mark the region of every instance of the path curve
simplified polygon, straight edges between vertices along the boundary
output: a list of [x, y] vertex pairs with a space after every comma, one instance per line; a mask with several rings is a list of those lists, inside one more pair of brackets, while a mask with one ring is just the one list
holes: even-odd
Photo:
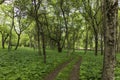
[[49, 74], [46, 76], [44, 80], [54, 80], [60, 71], [66, 66], [68, 65], [66, 64], [68, 64], [74, 59], [71, 59], [63, 63], [59, 66], [53, 71]]

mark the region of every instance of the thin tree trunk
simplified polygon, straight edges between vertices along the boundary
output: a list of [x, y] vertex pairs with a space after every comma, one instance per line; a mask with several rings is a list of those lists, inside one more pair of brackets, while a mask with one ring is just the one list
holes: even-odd
[[44, 63], [46, 63], [46, 51], [45, 42], [44, 33], [42, 32], [41, 36], [42, 34], [42, 45], [44, 58]]
[[4, 43], [5, 43], [4, 39], [4, 35], [2, 35], [2, 48], [4, 49], [5, 48]]
[[118, 42], [118, 52], [120, 52], [120, 28], [119, 26], [119, 31]]
[[38, 16], [39, 18], [38, 14], [38, 10], [40, 6], [40, 2], [41, 3], [39, 0], [37, 4], [36, 1], [37, 0], [34, 0], [35, 5], [34, 6], [35, 10], [34, 8], [35, 14], [35, 18], [37, 30], [38, 43], [38, 54], [41, 55], [43, 54], [41, 54], [40, 41], [40, 32], [41, 26], [39, 22], [39, 19]]
[[75, 51], [75, 32], [74, 30], [73, 37], [73, 49], [72, 53], [76, 52]]
[[11, 27], [10, 32], [9, 38], [8, 49], [9, 51], [12, 47], [12, 41], [11, 43], [12, 35], [12, 31], [13, 27]]
[[[41, 47], [40, 47], [40, 35], [39, 35], [39, 30], [38, 30], [37, 37], [38, 37], [38, 53], [39, 55], [43, 55], [41, 54]], [[39, 29], [39, 28], [38, 28]]]
[[96, 33], [95, 36], [95, 54], [97, 57], [98, 49], [98, 33]]
[[18, 36], [17, 43], [15, 49], [16, 50], [17, 50], [19, 45], [20, 39], [21, 34], [17, 34]]
[[88, 46], [88, 32], [87, 30], [86, 35], [85, 46], [85, 53], [84, 54], [88, 53], [87, 52]]
[[63, 8], [63, 4], [64, 0], [61, 0], [60, 5], [60, 6], [62, 13], [64, 21], [65, 29], [66, 27], [66, 33], [65, 31], [66, 35], [65, 33], [65, 38], [67, 42], [67, 54], [69, 54], [69, 47], [70, 49], [69, 40], [68, 36], [69, 38], [68, 27], [68, 23], [66, 18], [64, 9]]
[[104, 52], [103, 49], [103, 37], [101, 32], [101, 42], [100, 40], [101, 44], [101, 54], [102, 56]]
[[12, 24], [10, 30], [9, 36], [8, 49], [9, 51], [12, 47], [12, 40], [11, 42], [12, 36], [12, 32], [14, 25], [14, 3], [12, 7], [13, 8], [12, 11], [13, 12], [12, 15]]

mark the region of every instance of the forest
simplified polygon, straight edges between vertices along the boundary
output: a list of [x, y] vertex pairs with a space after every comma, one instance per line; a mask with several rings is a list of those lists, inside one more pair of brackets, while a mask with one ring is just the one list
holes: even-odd
[[120, 23], [119, 25], [120, 17], [120, 4], [119, 0], [0, 0], [0, 80], [120, 80]]

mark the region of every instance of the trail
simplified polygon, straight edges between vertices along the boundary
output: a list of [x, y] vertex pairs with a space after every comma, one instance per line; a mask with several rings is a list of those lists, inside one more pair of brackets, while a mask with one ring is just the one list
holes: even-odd
[[62, 69], [68, 65], [66, 64], [68, 64], [74, 59], [70, 59], [70, 60], [63, 63], [59, 66], [53, 71], [48, 75], [46, 76], [44, 80], [54, 80], [55, 78]]
[[[78, 60], [77, 60], [73, 66], [73, 67], [70, 73], [68, 73], [69, 75], [68, 80], [79, 80], [79, 78], [80, 66], [82, 59], [81, 55]], [[61, 66], [59, 66], [46, 76], [44, 80], [54, 80], [59, 73], [63, 68], [67, 67], [67, 65], [74, 59], [71, 59], [61, 64], [59, 65]]]
[[82, 57], [79, 57], [78, 61], [74, 64], [71, 72], [69, 78], [69, 80], [79, 80], [80, 67], [81, 61], [82, 61]]

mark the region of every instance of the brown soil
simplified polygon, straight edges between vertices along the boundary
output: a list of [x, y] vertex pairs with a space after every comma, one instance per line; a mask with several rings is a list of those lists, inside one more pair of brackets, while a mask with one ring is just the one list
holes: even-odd
[[78, 61], [73, 65], [73, 68], [70, 74], [69, 79], [70, 80], [79, 80], [79, 76], [80, 68], [80, 64], [82, 60], [82, 57], [80, 57]]
[[72, 59], [69, 60], [61, 64], [60, 63], [60, 67], [59, 65], [55, 70], [54, 68], [54, 72], [53, 70], [49, 75], [46, 76], [44, 80], [54, 80], [60, 71], [66, 66], [68, 66], [66, 65], [72, 61], [70, 60], [74, 60]]

